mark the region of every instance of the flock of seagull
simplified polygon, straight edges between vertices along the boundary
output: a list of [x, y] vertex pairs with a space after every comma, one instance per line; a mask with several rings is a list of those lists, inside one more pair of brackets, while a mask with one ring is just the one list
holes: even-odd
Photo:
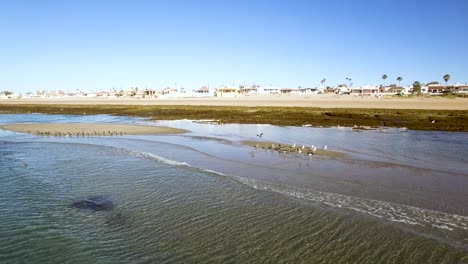
[[[313, 145], [309, 147], [304, 146], [306, 145], [298, 146], [294, 143], [293, 145], [289, 145], [279, 144], [276, 145], [272, 143], [272, 144], [262, 146], [261, 148], [264, 149], [274, 150], [283, 153], [295, 153], [302, 154], [302, 153], [306, 154], [310, 156], [314, 155], [317, 151], [318, 150], [317, 146]], [[329, 146], [325, 145], [320, 149], [324, 150], [327, 150]], [[262, 138], [263, 134], [263, 132], [259, 134], [257, 134], [257, 137]], [[261, 146], [257, 143], [254, 148], [258, 148]]]
[[[120, 136], [127, 135], [127, 133], [125, 132], [119, 131], [121, 132], [113, 131], [95, 131], [92, 133], [86, 132], [73, 132], [75, 133], [69, 132], [62, 132], [54, 131], [56, 132], [46, 131], [41, 131], [37, 130], [35, 134], [37, 135], [44, 136], [67, 137], [66, 138], [74, 136], [78, 137], [82, 137], [89, 136], [87, 137], [94, 136]], [[28, 131], [29, 134], [31, 134], [31, 131]]]
[[[261, 147], [262, 149], [266, 149], [278, 151], [282, 153], [296, 153], [301, 154], [303, 153], [309, 155], [307, 156], [311, 156], [315, 154], [317, 150], [317, 146], [313, 145], [312, 144], [310, 148], [303, 145], [300, 147], [296, 146], [296, 144], [290, 145], [284, 145], [280, 144], [276, 145], [275, 144], [271, 144], [271, 145]], [[327, 150], [327, 145], [324, 145], [322, 149], [323, 150]], [[260, 148], [259, 144], [256, 144], [256, 148]]]

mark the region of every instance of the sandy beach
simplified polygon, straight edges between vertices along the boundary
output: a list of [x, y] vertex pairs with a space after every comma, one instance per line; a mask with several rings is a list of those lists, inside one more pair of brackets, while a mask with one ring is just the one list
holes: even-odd
[[14, 124], [0, 125], [0, 129], [9, 130], [22, 133], [28, 133], [36, 135], [51, 136], [122, 136], [127, 135], [150, 134], [178, 134], [186, 132], [185, 130], [173, 128], [156, 126], [125, 125], [123, 124], [86, 124], [82, 123], [78, 124], [64, 124], [54, 123], [34, 124], [26, 123], [24, 124]]
[[385, 97], [381, 99], [369, 96], [338, 95], [330, 94], [321, 94], [319, 95], [277, 95], [255, 96], [241, 96], [230, 98], [219, 98], [215, 97], [205, 98], [169, 98], [147, 99], [109, 98], [61, 98], [39, 99], [6, 99], [0, 100], [0, 104], [26, 105], [35, 104], [52, 104], [75, 105], [185, 105], [224, 106], [245, 106], [249, 107], [262, 106], [293, 107], [341, 108], [411, 109], [459, 110], [468, 110], [468, 98], [449, 98], [436, 96], [430, 97]]

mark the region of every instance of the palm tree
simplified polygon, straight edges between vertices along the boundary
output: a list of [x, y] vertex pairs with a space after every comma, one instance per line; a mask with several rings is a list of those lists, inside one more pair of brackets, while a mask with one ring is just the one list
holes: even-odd
[[449, 74], [447, 74], [443, 76], [444, 81], [446, 82], [446, 87], [447, 85], [447, 84], [451, 77]]
[[382, 78], [384, 81], [384, 85], [385, 87], [385, 82], [387, 78], [387, 75], [384, 74], [382, 77]]
[[398, 77], [396, 80], [398, 81], [398, 86], [400, 86], [400, 82], [404, 79], [402, 77]]
[[347, 77], [348, 78], [344, 78], [348, 81], [348, 87], [352, 86], [351, 85], [351, 83], [352, 79]]
[[324, 79], [321, 80], [321, 85], [323, 86], [326, 81], [325, 77]]
[[421, 91], [421, 85], [419, 81], [415, 81], [413, 84], [413, 91], [418, 93], [418, 95]]

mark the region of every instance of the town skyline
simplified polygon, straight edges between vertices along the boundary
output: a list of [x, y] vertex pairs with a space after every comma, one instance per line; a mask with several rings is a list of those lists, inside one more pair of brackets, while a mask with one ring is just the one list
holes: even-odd
[[468, 20], [464, 14], [468, 8], [468, 2], [452, 0], [443, 2], [437, 1], [356, 1], [335, 1], [236, 1], [223, 3], [215, 1], [176, 1], [166, 2], [138, 1], [133, 3], [114, 1], [83, 1], [72, 3], [57, 1], [10, 1], [1, 4], [0, 23], [10, 26], [0, 28], [0, 33], [7, 41], [0, 42], [0, 90], [10, 90], [18, 93], [38, 90], [117, 89], [132, 87], [157, 88], [176, 85], [189, 89], [196, 89], [205, 85], [212, 87], [255, 83], [280, 87], [319, 86], [322, 79], [326, 79], [325, 86], [351, 82], [356, 86], [383, 84], [382, 75], [388, 75], [387, 84], [396, 83], [399, 76], [403, 78], [401, 85], [411, 85], [414, 81], [443, 83], [442, 75], [451, 74], [450, 83], [466, 83], [468, 79], [468, 52], [463, 46], [468, 40], [465, 30], [468, 26]]

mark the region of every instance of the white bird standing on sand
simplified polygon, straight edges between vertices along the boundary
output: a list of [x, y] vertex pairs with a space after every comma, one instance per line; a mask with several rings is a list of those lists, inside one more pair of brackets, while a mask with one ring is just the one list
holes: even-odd
[[296, 146], [295, 142], [292, 147], [295, 148]]
[[311, 149], [314, 149], [315, 145], [311, 145]]
[[316, 152], [317, 148], [315, 146], [312, 148], [313, 152]]
[[306, 148], [305, 147], [305, 145], [302, 145], [302, 149]]
[[324, 148], [322, 149], [327, 150], [327, 145], [324, 145]]

